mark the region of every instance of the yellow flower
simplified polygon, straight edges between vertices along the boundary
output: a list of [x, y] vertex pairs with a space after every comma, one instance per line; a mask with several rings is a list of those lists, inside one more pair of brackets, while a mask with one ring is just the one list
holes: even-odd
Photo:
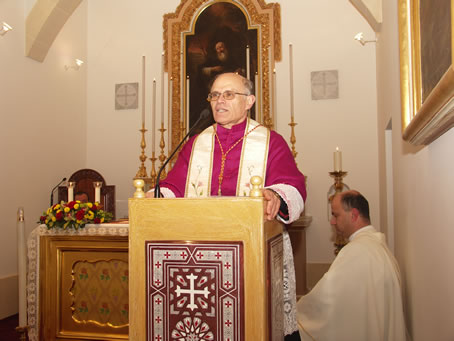
[[58, 213], [62, 211], [60, 208], [56, 213]]
[[70, 210], [70, 208], [69, 207], [65, 207], [64, 210], [64, 212], [68, 213]]
[[52, 212], [52, 208], [48, 208], [47, 213], [48, 214], [50, 214]]
[[56, 221], [56, 218], [54, 217], [51, 218], [53, 223], [54, 222]]
[[102, 217], [100, 221], [101, 221], [102, 224], [104, 221], [104, 217]]
[[87, 206], [90, 208], [92, 208], [93, 204], [90, 202], [86, 204], [88, 205]]
[[60, 204], [56, 204], [54, 208], [56, 210], [60, 209], [61, 205], [60, 207]]
[[[74, 205], [74, 209], [76, 210], [79, 209], [79, 204], [77, 203]], [[76, 201], [78, 202], [80, 201]]]
[[88, 211], [88, 215], [87, 213], [88, 219], [92, 220], [94, 218], [94, 214], [93, 211]]
[[82, 221], [83, 220], [76, 220], [76, 221], [79, 225]]

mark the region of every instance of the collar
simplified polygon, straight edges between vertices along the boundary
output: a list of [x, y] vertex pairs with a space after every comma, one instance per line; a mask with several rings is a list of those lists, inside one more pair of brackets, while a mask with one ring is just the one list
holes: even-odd
[[368, 231], [375, 231], [375, 229], [372, 225], [368, 225], [359, 229], [352, 234], [348, 239], [350, 241], [352, 241], [355, 237], [357, 235], [360, 233]]
[[217, 128], [217, 133], [229, 133], [244, 132], [245, 129], [249, 118], [246, 118], [244, 121], [238, 124], [234, 125], [229, 129], [222, 126], [218, 124], [216, 124]]

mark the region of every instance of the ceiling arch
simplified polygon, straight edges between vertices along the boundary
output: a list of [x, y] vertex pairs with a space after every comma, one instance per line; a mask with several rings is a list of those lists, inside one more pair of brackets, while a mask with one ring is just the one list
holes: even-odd
[[40, 62], [44, 61], [45, 58], [56, 37], [68, 19], [83, 0], [37, 0], [35, 4], [27, 17], [25, 25], [25, 52], [26, 56]]

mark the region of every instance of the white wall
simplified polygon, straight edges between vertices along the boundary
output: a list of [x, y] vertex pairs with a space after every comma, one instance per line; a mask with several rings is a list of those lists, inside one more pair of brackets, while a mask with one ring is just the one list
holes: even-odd
[[[409, 328], [414, 341], [433, 340], [454, 340], [454, 326], [451, 321], [454, 314], [454, 296], [451, 291], [454, 286], [454, 249], [451, 244], [454, 237], [452, 213], [452, 194], [454, 186], [454, 160], [452, 156], [452, 147], [454, 143], [454, 130], [449, 131], [428, 146], [413, 147], [402, 140], [401, 131], [399, 76], [399, 61], [397, 11], [397, 4], [384, 1], [383, 6], [384, 19], [377, 56], [378, 70], [379, 143], [380, 147], [380, 176], [381, 202], [386, 201], [384, 162], [384, 131], [390, 118], [393, 122], [393, 161], [395, 250], [402, 272], [406, 294]], [[386, 221], [386, 211], [382, 211], [382, 221]]]
[[[1, 167], [0, 186], [2, 193], [0, 200], [1, 231], [0, 246], [0, 281], [7, 281], [17, 273], [16, 224], [16, 213], [19, 206], [24, 206], [27, 233], [35, 227], [41, 213], [48, 207], [51, 189], [65, 176], [69, 176], [73, 170], [84, 167], [86, 160], [86, 102], [85, 98], [86, 76], [84, 71], [74, 72], [64, 70], [64, 64], [71, 59], [78, 57], [84, 60], [86, 52], [86, 6], [82, 5], [69, 20], [55, 41], [47, 57], [42, 64], [24, 56], [25, 36], [25, 12], [24, 1], [10, 0], [2, 0], [0, 4], [1, 21], [6, 21], [13, 27], [12, 31], [0, 38], [0, 116], [0, 145]], [[4, 303], [12, 291], [0, 291], [0, 301]]]
[[[327, 192], [334, 181], [327, 173], [333, 170], [333, 152], [338, 145], [343, 153], [343, 169], [349, 172], [344, 182], [349, 186], [362, 192], [370, 202], [372, 223], [380, 227], [378, 192], [378, 178], [376, 96], [375, 44], [369, 44], [363, 47], [353, 39], [356, 33], [363, 31], [366, 38], [374, 37], [374, 33], [366, 21], [348, 1], [311, 0], [307, 1], [281, 1], [282, 13], [282, 32], [284, 60], [277, 65], [278, 81], [278, 131], [287, 137], [291, 134], [288, 126], [289, 118], [288, 44], [292, 42], [294, 46], [295, 119], [298, 124], [296, 130], [297, 161], [300, 168], [308, 178], [308, 195], [306, 213], [313, 216], [313, 222], [306, 231], [307, 241], [307, 258], [309, 263], [330, 263], [334, 257], [331, 227], [328, 220], [327, 207]], [[339, 99], [323, 100], [311, 100], [310, 72], [322, 70], [339, 70]]]

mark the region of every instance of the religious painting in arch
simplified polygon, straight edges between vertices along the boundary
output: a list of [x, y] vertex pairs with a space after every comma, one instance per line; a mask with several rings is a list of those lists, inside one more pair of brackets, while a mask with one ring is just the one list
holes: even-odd
[[[209, 103], [206, 99], [209, 92], [209, 77], [203, 76], [212, 72], [204, 68], [215, 67], [216, 59], [224, 59], [223, 66], [227, 69], [247, 74], [246, 59], [246, 46], [249, 45], [249, 68], [250, 78], [255, 85], [256, 101], [251, 112], [252, 118], [273, 130], [276, 110], [274, 98], [275, 86], [272, 76], [276, 61], [280, 61], [282, 57], [281, 43], [280, 12], [280, 3], [268, 3], [264, 0], [181, 0], [174, 13], [165, 14], [163, 18], [164, 68], [169, 78], [169, 128], [167, 132], [171, 149], [175, 148], [189, 129], [195, 122], [203, 110], [210, 107]], [[211, 122], [204, 122], [207, 127]]]
[[[186, 76], [189, 86], [189, 110], [187, 119], [189, 123], [189, 129], [193, 126], [199, 117], [200, 113], [206, 108], [210, 109], [210, 103], [206, 100], [213, 80], [217, 75], [227, 72], [234, 72], [250, 79], [255, 85], [257, 69], [257, 45], [258, 29], [250, 27], [247, 15], [242, 9], [233, 3], [227, 2], [216, 2], [200, 10], [193, 26], [194, 31], [185, 35], [186, 71]], [[211, 116], [196, 127], [194, 133], [198, 133], [215, 122]], [[256, 105], [251, 108], [250, 114], [251, 118], [256, 119]]]

